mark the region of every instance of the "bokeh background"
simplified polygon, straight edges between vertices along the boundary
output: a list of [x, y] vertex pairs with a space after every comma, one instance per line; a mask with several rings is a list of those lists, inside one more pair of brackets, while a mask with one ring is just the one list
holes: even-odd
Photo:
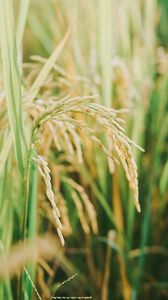
[[[82, 141], [83, 163], [79, 164], [73, 157], [70, 134], [58, 127], [57, 148], [53, 146], [50, 131], [45, 127], [39, 148], [40, 154], [46, 157], [51, 171], [52, 185], [57, 198], [63, 224], [63, 232], [65, 239], [65, 246], [59, 246], [51, 205], [47, 200], [43, 179], [37, 174], [35, 192], [36, 205], [32, 236], [36, 241], [35, 247], [38, 258], [30, 271], [31, 277], [43, 299], [49, 299], [56, 288], [55, 296], [91, 296], [95, 299], [108, 300], [168, 299], [168, 159], [168, 5], [168, 0], [34, 0], [30, 2], [26, 0], [22, 8], [22, 1], [14, 1], [15, 24], [17, 24], [20, 8], [22, 17], [27, 13], [24, 34], [22, 44], [18, 52], [23, 61], [22, 80], [27, 90], [47, 59], [64, 36], [70, 26], [70, 35], [57, 61], [42, 88], [38, 98], [56, 97], [61, 98], [70, 94], [74, 96], [100, 95], [94, 101], [108, 108], [121, 109], [129, 109], [129, 113], [121, 113], [121, 117], [125, 122], [123, 126], [128, 137], [143, 148], [144, 152], [133, 146], [133, 153], [137, 167], [141, 213], [137, 213], [133, 200], [133, 196], [122, 167], [112, 163], [98, 146], [93, 144], [81, 134]], [[19, 295], [21, 264], [19, 258], [24, 255], [29, 258], [31, 249], [16, 248], [21, 238], [21, 229], [23, 220], [22, 195], [16, 161], [12, 152], [7, 159], [0, 175], [0, 209], [1, 213], [0, 224], [1, 260], [7, 258], [14, 265], [12, 275], [3, 275], [1, 269], [0, 299], [21, 299]], [[38, 299], [27, 277], [27, 284], [31, 290], [26, 299]], [[1, 121], [1, 159], [5, 139], [3, 123]], [[106, 143], [104, 134], [99, 125], [96, 130], [101, 139]], [[58, 288], [57, 284], [77, 273], [79, 274]], [[55, 255], [50, 258], [48, 252], [53, 246]], [[88, 211], [93, 222], [92, 227], [88, 225]], [[88, 126], [96, 128], [91, 118]], [[46, 234], [51, 234], [53, 241], [47, 240]], [[84, 203], [88, 201], [93, 204], [86, 208]], [[3, 83], [1, 96], [3, 99]], [[94, 224], [97, 215], [97, 225]], [[3, 113], [0, 118], [3, 122]]]

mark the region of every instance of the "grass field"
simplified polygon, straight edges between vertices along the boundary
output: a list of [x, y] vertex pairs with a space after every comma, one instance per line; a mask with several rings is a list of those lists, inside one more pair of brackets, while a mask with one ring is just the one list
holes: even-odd
[[168, 223], [167, 219], [168, 205], [168, 118], [168, 4], [167, 0], [39, 0], [0, 0], [0, 197], [0, 299], [10, 300], [57, 299], [133, 300], [168, 299]]

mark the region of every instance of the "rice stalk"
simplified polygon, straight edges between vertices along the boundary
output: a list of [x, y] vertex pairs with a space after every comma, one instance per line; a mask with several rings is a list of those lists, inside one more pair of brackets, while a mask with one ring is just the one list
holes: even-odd
[[98, 16], [99, 40], [98, 38], [99, 44], [99, 54], [100, 66], [102, 78], [102, 94], [101, 103], [109, 107], [111, 107], [112, 103], [112, 71], [111, 66], [112, 46], [112, 42], [111, 38], [112, 34], [112, 21], [111, 17], [112, 7], [112, 1], [110, 0], [104, 0], [106, 1], [99, 0], [98, 5]]
[[26, 143], [24, 131], [23, 120], [22, 102], [21, 87], [21, 81], [19, 71], [18, 60], [14, 28], [13, 4], [11, 0], [5, 1], [0, 1], [0, 31], [1, 51], [3, 71], [4, 87], [6, 96], [8, 112], [10, 127], [12, 133], [12, 137], [15, 148], [18, 165], [22, 174], [24, 174], [24, 164]]
[[[71, 36], [71, 41], [64, 49], [65, 55], [54, 63], [48, 74], [36, 88], [36, 93], [32, 100], [29, 91], [48, 59], [39, 56], [33, 57], [33, 62], [24, 64], [23, 69], [24, 87], [23, 106], [28, 124], [25, 134], [29, 141], [31, 152], [28, 162], [28, 169], [31, 170], [31, 165], [41, 165], [36, 160], [38, 156], [44, 158], [51, 169], [52, 187], [61, 216], [62, 230], [63, 235], [68, 237], [68, 242], [75, 248], [78, 241], [64, 231], [64, 213], [67, 218], [67, 209], [71, 197], [60, 190], [65, 178], [74, 180], [71, 191], [75, 190], [77, 194], [87, 223], [90, 229], [89, 236], [96, 233], [89, 216], [89, 206], [81, 196], [81, 190], [75, 187], [75, 183], [81, 186], [97, 214], [97, 220], [99, 224], [99, 235], [106, 235], [109, 226], [115, 227], [117, 235], [121, 236], [122, 241], [121, 246], [124, 257], [120, 269], [125, 268], [124, 272], [127, 280], [133, 289], [133, 297], [148, 297], [149, 292], [145, 289], [153, 289], [153, 284], [148, 277], [142, 277], [144, 268], [155, 277], [156, 271], [151, 263], [152, 257], [147, 258], [149, 263], [145, 265], [146, 250], [150, 227], [153, 232], [150, 236], [150, 243], [160, 243], [161, 238], [166, 243], [164, 219], [164, 209], [166, 208], [167, 184], [166, 176], [167, 172], [166, 156], [167, 100], [167, 57], [165, 49], [156, 49], [162, 38], [158, 35], [157, 44], [154, 35], [158, 19], [163, 17], [155, 8], [156, 2], [151, 3], [134, 1], [121, 0], [120, 3], [112, 3], [113, 10], [111, 19], [112, 27], [107, 29], [97, 35], [94, 14], [93, 5], [87, 1], [78, 4], [78, 13], [76, 29]], [[58, 17], [54, 19], [48, 9], [51, 5], [47, 3], [41, 3], [41, 9], [38, 13], [36, 2], [32, 3], [32, 21], [30, 17], [25, 38], [24, 57], [29, 53], [40, 51], [39, 42], [46, 50], [40, 54], [50, 53], [53, 41], [57, 43], [65, 29], [66, 25], [72, 17], [70, 11], [71, 1], [68, 5], [63, 1], [52, 1]], [[9, 172], [15, 169], [11, 134], [6, 109], [6, 102], [4, 96], [0, 102], [1, 108], [0, 117], [1, 121], [0, 132], [0, 169], [1, 173], [0, 184], [0, 197], [3, 208], [2, 213], [2, 227], [4, 226], [3, 221], [8, 212], [4, 199], [9, 199], [10, 204], [15, 203], [15, 213], [19, 216], [20, 211], [16, 205], [16, 198], [21, 199], [19, 185], [12, 181], [12, 193], [5, 192], [1, 189], [3, 185], [3, 177], [7, 178], [5, 170], [8, 163]], [[123, 129], [123, 112], [119, 111], [109, 117], [108, 110], [89, 102], [100, 102], [94, 96], [89, 99], [73, 99], [76, 95], [83, 94], [88, 95], [101, 92], [101, 99], [108, 98], [102, 95], [110, 89], [105, 90], [102, 86], [112, 86], [113, 106], [119, 108], [123, 106], [131, 108], [131, 113], [127, 114], [126, 135]], [[115, 209], [128, 229], [121, 230], [117, 215], [111, 211], [110, 202], [112, 192], [111, 185], [111, 176], [115, 170], [115, 163], [123, 166], [132, 191], [129, 198], [123, 172], [119, 173], [119, 187], [117, 183], [120, 211]], [[39, 211], [40, 219], [40, 229], [47, 224], [46, 218], [52, 223], [52, 227], [57, 227], [50, 202], [40, 201], [45, 199], [45, 191], [41, 188], [38, 194], [39, 204], [43, 211], [42, 218]], [[110, 38], [113, 42], [115, 57], [108, 56], [109, 66], [105, 56], [97, 60], [97, 44], [106, 39], [111, 29]], [[94, 263], [95, 255], [98, 260], [97, 272], [91, 274], [99, 281], [105, 260], [99, 255], [102, 247], [97, 247], [95, 235], [93, 248], [87, 240], [86, 247], [90, 247], [90, 258]], [[133, 162], [136, 162], [141, 183], [140, 190], [142, 205], [142, 216], [135, 217], [135, 211], [133, 203], [133, 198], [139, 210], [138, 202], [137, 170]], [[137, 263], [129, 259], [129, 249], [140, 244], [140, 238], [142, 243], [138, 251]], [[33, 43], [31, 38], [35, 15], [38, 27], [34, 28], [38, 37], [37, 44]], [[147, 150], [143, 156], [128, 138], [128, 134], [136, 144], [140, 144]], [[119, 277], [117, 269], [112, 275], [114, 282], [120, 282], [124, 286], [124, 277]], [[99, 10], [98, 14], [104, 15], [103, 22], [107, 24], [105, 17], [109, 18], [110, 10], [104, 13], [107, 7]], [[10, 297], [10, 280], [4, 282], [6, 297]], [[121, 291], [114, 289], [112, 293], [116, 299], [120, 297]], [[5, 247], [13, 242], [9, 233]], [[76, 212], [71, 215], [71, 222], [75, 224]], [[112, 268], [116, 266], [115, 253], [111, 264]], [[103, 79], [104, 62], [108, 70]], [[72, 253], [67, 244], [63, 251]], [[110, 172], [106, 166], [106, 157], [108, 157]], [[102, 46], [109, 54], [106, 42]], [[165, 293], [163, 288], [154, 294]], [[154, 180], [149, 179], [154, 169]], [[73, 94], [63, 101], [62, 100], [67, 94]], [[31, 47], [26, 48], [27, 38]], [[153, 162], [157, 157], [157, 164], [153, 167]], [[18, 178], [17, 170], [12, 178]], [[118, 205], [112, 199], [113, 208]], [[7, 228], [12, 231], [15, 225]], [[88, 275], [86, 266], [83, 272]], [[138, 234], [142, 227], [142, 236]], [[87, 290], [88, 282], [83, 286]], [[81, 249], [75, 249], [75, 251], [80, 253]], [[57, 168], [55, 176], [53, 168]], [[95, 289], [99, 291], [99, 283]], [[47, 230], [53, 230], [48, 225]], [[3, 288], [0, 290], [3, 298]], [[59, 180], [53, 179], [58, 175]], [[85, 28], [89, 27], [89, 34]], [[90, 287], [93, 281], [89, 280]], [[106, 74], [111, 74], [107, 79]], [[6, 190], [10, 186], [8, 182]], [[159, 229], [154, 231], [155, 226]], [[111, 293], [109, 288], [109, 298]]]
[[23, 40], [24, 33], [26, 22], [29, 6], [29, 0], [23, 1], [24, 0], [20, 0], [19, 13], [18, 19], [16, 32], [17, 46], [18, 49], [21, 49], [22, 44]]
[[70, 32], [70, 27], [69, 29], [66, 33], [64, 37], [60, 43], [55, 49], [52, 54], [48, 59], [44, 66], [43, 67], [41, 71], [38, 75], [36, 79], [33, 83], [29, 91], [29, 100], [30, 102], [34, 100], [37, 95], [40, 88], [43, 84], [50, 72], [53, 66], [53, 65], [57, 59], [61, 52], [69, 36]]

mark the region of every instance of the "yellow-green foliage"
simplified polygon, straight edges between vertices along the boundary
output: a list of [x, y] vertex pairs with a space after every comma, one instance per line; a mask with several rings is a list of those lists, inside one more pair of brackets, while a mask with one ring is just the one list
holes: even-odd
[[[167, 113], [168, 75], [168, 63], [166, 22], [167, 1], [111, 0], [57, 0], [47, 1], [31, 0], [0, 0], [0, 40], [1, 58], [0, 81], [0, 242], [0, 298], [9, 300], [18, 299], [51, 299], [57, 296], [102, 299], [122, 299], [126, 300], [147, 299], [164, 299], [167, 295], [167, 267], [165, 261], [168, 252], [167, 248], [166, 221], [168, 176], [167, 149], [167, 137], [168, 117]], [[65, 284], [56, 285], [61, 279]]]

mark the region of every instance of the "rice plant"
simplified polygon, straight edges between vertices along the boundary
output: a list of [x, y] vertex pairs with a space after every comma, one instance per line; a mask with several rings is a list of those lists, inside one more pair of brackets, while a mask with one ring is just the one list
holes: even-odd
[[[0, 237], [1, 244], [0, 289], [0, 299], [53, 299], [83, 299], [93, 297], [93, 299], [166, 299], [168, 274], [166, 265], [167, 249], [166, 219], [167, 201], [167, 102], [168, 80], [166, 17], [167, 1], [132, 1], [122, 0], [118, 2], [112, 0], [98, 1], [61, 1], [28, 1], [0, 0], [0, 43], [1, 51], [0, 86], [0, 203], [1, 210]], [[58, 282], [77, 273], [78, 277], [67, 282], [57, 292]]]

